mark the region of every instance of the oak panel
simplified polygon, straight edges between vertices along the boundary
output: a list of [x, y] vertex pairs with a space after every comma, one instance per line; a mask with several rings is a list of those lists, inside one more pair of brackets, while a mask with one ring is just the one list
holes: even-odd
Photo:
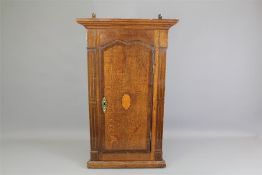
[[[103, 93], [107, 100], [108, 106], [103, 118], [104, 122], [102, 127], [105, 127], [104, 131], [103, 146], [103, 151], [129, 151], [133, 152], [140, 151], [150, 151], [150, 137], [152, 93], [151, 89], [152, 87], [152, 65], [153, 61], [152, 52], [152, 48], [140, 42], [119, 42], [114, 42], [110, 45], [102, 49], [103, 71]], [[123, 96], [128, 94], [130, 98], [130, 106], [127, 110], [123, 108], [122, 101]]]

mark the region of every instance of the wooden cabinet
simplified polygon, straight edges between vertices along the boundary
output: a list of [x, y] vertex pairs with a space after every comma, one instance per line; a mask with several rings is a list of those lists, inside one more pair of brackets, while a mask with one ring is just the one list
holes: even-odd
[[168, 35], [168, 29], [172, 26], [177, 23], [177, 19], [108, 19], [86, 18], [81, 18], [76, 21], [87, 29], [88, 81], [89, 107], [89, 115], [91, 139], [91, 145], [90, 160], [87, 164], [89, 168], [124, 168], [165, 167], [165, 162], [162, 158], [162, 143], [165, 81], [166, 54]]

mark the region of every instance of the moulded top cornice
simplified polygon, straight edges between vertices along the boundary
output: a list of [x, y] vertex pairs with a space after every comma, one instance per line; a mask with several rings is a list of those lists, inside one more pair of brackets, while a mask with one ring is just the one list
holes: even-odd
[[105, 28], [106, 29], [110, 28], [129, 29], [168, 29], [172, 26], [176, 24], [178, 21], [178, 19], [129, 19], [111, 18], [113, 19], [107, 18], [78, 18], [77, 17], [76, 22], [84, 26], [85, 28], [90, 29], [101, 29]]

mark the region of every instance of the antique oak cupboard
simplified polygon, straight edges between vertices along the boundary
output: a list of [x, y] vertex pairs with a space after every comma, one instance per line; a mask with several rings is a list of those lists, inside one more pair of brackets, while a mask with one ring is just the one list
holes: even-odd
[[88, 79], [89, 113], [91, 140], [91, 144], [90, 161], [86, 164], [90, 168], [161, 168], [166, 166], [165, 162], [162, 157], [162, 146], [164, 101], [166, 54], [168, 35], [168, 29], [172, 26], [177, 23], [176, 19], [102, 19], [94, 18], [80, 18], [76, 21], [85, 27], [87, 31]]

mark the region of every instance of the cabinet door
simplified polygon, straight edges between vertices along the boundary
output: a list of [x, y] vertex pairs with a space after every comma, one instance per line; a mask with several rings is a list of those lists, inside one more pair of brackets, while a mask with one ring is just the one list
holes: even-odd
[[153, 49], [151, 46], [139, 41], [127, 41], [115, 40], [100, 48], [99, 53], [100, 68], [101, 78], [100, 91], [102, 103], [101, 106], [103, 110], [101, 112], [101, 147], [100, 151], [106, 153], [146, 152], [150, 152], [151, 134], [152, 99], [153, 71], [153, 64], [154, 54]]

